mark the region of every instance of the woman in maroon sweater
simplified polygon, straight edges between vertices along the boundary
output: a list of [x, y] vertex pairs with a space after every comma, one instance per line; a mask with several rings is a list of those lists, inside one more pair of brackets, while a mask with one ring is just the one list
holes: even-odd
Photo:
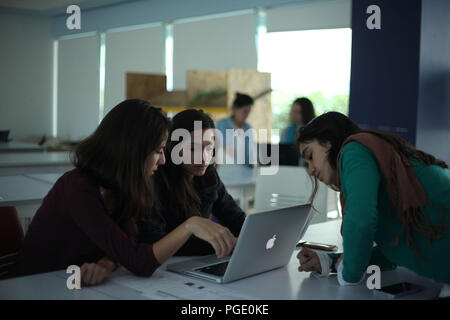
[[138, 221], [147, 219], [152, 213], [154, 206], [153, 175], [159, 166], [165, 163], [164, 150], [170, 127], [170, 123], [162, 111], [141, 100], [126, 100], [115, 107], [107, 114], [93, 134], [81, 142], [76, 148], [74, 161], [76, 168], [64, 174], [51, 189], [36, 213], [25, 238], [25, 242], [17, 263], [16, 275], [24, 275], [65, 269], [70, 265], [81, 265], [81, 280], [84, 285], [98, 284], [107, 278], [118, 263], [137, 275], [150, 276], [165, 261], [169, 258], [193, 235], [211, 243], [216, 238], [222, 237], [221, 227], [201, 224], [187, 221], [159, 240], [151, 244], [138, 243]]

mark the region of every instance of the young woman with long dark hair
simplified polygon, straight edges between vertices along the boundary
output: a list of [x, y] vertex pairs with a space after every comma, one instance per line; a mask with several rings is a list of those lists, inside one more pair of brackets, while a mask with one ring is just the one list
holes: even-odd
[[361, 129], [347, 117], [337, 112], [329, 112], [314, 119], [299, 131], [300, 150], [307, 165], [310, 175], [341, 192], [343, 220], [341, 231], [343, 239], [344, 254], [317, 254], [311, 250], [303, 249], [298, 256], [300, 263], [299, 271], [312, 271], [327, 276], [331, 270], [337, 271], [339, 283], [343, 285], [359, 283], [363, 278], [368, 266], [374, 264], [384, 270], [397, 266], [403, 266], [421, 275], [442, 283], [450, 284], [450, 174], [446, 163], [416, 148], [399, 137], [390, 134]]
[[292, 104], [290, 114], [290, 124], [282, 131], [280, 139], [280, 143], [289, 143], [293, 144], [296, 143], [297, 135], [300, 127], [305, 125], [315, 117], [315, 112], [313, 104], [307, 97], [296, 98]]
[[[141, 224], [143, 239], [148, 242], [154, 242], [163, 237], [181, 224], [185, 223], [198, 233], [181, 246], [176, 255], [202, 255], [214, 253], [220, 258], [231, 253], [245, 218], [245, 214], [228, 193], [211, 161], [213, 157], [216, 139], [214, 131], [214, 121], [201, 110], [190, 109], [178, 113], [173, 119], [172, 135], [167, 147], [167, 163], [157, 172], [156, 179], [157, 191], [159, 202], [159, 214], [154, 216], [145, 224]], [[183, 141], [183, 137], [173, 135], [180, 129], [185, 131], [189, 141]], [[182, 161], [176, 163], [175, 158], [183, 156], [183, 152], [190, 152], [188, 157], [185, 153]], [[181, 144], [185, 147], [182, 149], [174, 147]], [[212, 214], [219, 223], [212, 221]], [[196, 164], [195, 157], [196, 152], [199, 160]], [[197, 142], [196, 137], [200, 138]]]
[[140, 242], [139, 225], [156, 214], [156, 202], [153, 177], [159, 166], [165, 163], [164, 151], [170, 128], [170, 122], [160, 110], [141, 100], [126, 100], [115, 107], [107, 114], [93, 134], [76, 146], [74, 162], [76, 168], [66, 173], [58, 180], [45, 198], [30, 226], [17, 264], [16, 275], [23, 275], [65, 269], [71, 265], [81, 266], [81, 280], [84, 285], [94, 285], [103, 282], [119, 264], [135, 274], [142, 276], [150, 276], [158, 267], [175, 253], [193, 235], [205, 237], [195, 224], [182, 223], [155, 241], [148, 243]]

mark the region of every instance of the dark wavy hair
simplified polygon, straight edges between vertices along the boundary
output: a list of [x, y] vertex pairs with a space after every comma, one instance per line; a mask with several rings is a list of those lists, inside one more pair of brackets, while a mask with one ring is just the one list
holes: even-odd
[[[440, 160], [429, 154], [415, 148], [413, 145], [399, 137], [394, 135], [372, 130], [364, 130], [346, 116], [337, 112], [328, 112], [314, 119], [305, 126], [299, 129], [298, 144], [303, 143], [307, 143], [316, 140], [323, 145], [329, 142], [331, 146], [328, 152], [328, 162], [333, 169], [337, 169], [337, 158], [344, 142], [349, 136], [354, 134], [364, 132], [373, 134], [391, 144], [396, 152], [425, 165], [436, 165], [446, 169], [448, 166], [444, 161]], [[437, 237], [436, 231], [425, 228], [423, 221], [417, 217], [412, 217], [404, 216], [408, 214], [406, 211], [401, 213], [401, 220], [403, 224], [406, 220], [415, 230], [421, 230], [419, 231], [431, 240]], [[394, 194], [389, 194], [390, 205], [395, 208], [397, 201]], [[314, 177], [314, 188], [310, 200], [313, 200], [317, 191], [317, 178]], [[332, 186], [336, 191], [340, 191], [336, 186]], [[409, 228], [409, 224], [404, 227]]]
[[310, 121], [316, 117], [315, 112], [315, 110], [313, 104], [309, 99], [305, 97], [300, 97], [302, 98], [297, 98], [293, 103], [293, 104], [297, 104], [301, 107], [302, 125], [305, 125], [310, 122]]
[[373, 130], [363, 130], [354, 122], [346, 116], [338, 112], [328, 112], [314, 119], [305, 126], [299, 129], [298, 143], [304, 143], [315, 140], [324, 145], [330, 141], [331, 147], [328, 153], [328, 160], [332, 168], [336, 169], [337, 165], [337, 158], [344, 142], [349, 136], [361, 132], [365, 132], [373, 134], [385, 140], [393, 146], [396, 152], [404, 154], [407, 157], [426, 165], [434, 164], [445, 168], [449, 168], [444, 161], [440, 160], [429, 154], [417, 149], [408, 142], [397, 136]]
[[237, 92], [232, 106], [237, 108], [239, 109], [249, 105], [252, 106], [254, 103], [254, 99], [248, 95]]
[[130, 99], [122, 102], [113, 108], [103, 119], [95, 132], [79, 143], [74, 151], [73, 162], [76, 167], [84, 171], [108, 191], [105, 202], [112, 207], [112, 215], [114, 219], [123, 230], [130, 234], [136, 233], [135, 222], [140, 219], [150, 215], [154, 202], [153, 180], [146, 171], [146, 160], [149, 154], [156, 150], [167, 137], [170, 126], [170, 122], [161, 110], [142, 100], [136, 99]]
[[[188, 176], [183, 168], [183, 164], [177, 165], [173, 163], [170, 155], [173, 149], [181, 140], [170, 141], [168, 145], [167, 152], [165, 170], [171, 190], [169, 197], [171, 199], [170, 203], [177, 214], [186, 219], [192, 216], [200, 215], [201, 205], [201, 201], [195, 189], [193, 184], [189, 181]], [[189, 109], [178, 113], [172, 118], [172, 132], [178, 129], [185, 129], [190, 132], [194, 132], [194, 121], [201, 121], [201, 129], [215, 129], [215, 125], [211, 117], [202, 110], [193, 109]], [[203, 177], [194, 177], [194, 181], [200, 180], [216, 174], [215, 165], [211, 164], [208, 167]]]

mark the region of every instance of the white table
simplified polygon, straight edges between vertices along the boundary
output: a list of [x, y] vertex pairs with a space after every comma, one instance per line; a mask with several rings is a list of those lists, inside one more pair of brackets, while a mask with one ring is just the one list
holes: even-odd
[[35, 144], [20, 142], [16, 142], [10, 141], [12, 142], [0, 142], [0, 153], [8, 153], [29, 152], [43, 152], [45, 148], [36, 144]]
[[238, 202], [240, 206], [246, 213], [249, 208], [248, 201], [248, 197], [254, 196], [256, 179], [255, 181], [256, 169], [245, 165], [220, 165], [217, 171], [229, 194]]
[[32, 218], [41, 204], [43, 199], [47, 194], [54, 184], [47, 182], [20, 175], [16, 176], [0, 176], [0, 206], [13, 206], [17, 209], [25, 234], [27, 230]]
[[132, 299], [133, 300], [145, 299], [146, 298], [134, 290], [122, 285], [118, 285], [111, 281], [101, 286], [103, 288], [90, 287], [82, 288], [82, 290], [68, 290], [66, 286], [66, 280], [69, 275], [62, 271], [56, 272], [5, 280], [0, 280], [0, 300], [16, 299], [37, 300], [104, 300], [119, 299], [116, 297], [120, 296], [122, 300]]
[[[244, 295], [251, 299], [265, 300], [270, 299], [296, 300], [319, 299], [381, 299], [364, 285], [340, 287], [335, 276], [327, 278], [317, 278], [308, 273], [297, 271], [298, 263], [296, 257], [298, 250], [296, 248], [288, 265], [284, 267], [226, 284], [218, 284], [189, 277], [184, 277], [177, 274], [167, 273], [175, 278], [180, 277], [186, 282], [192, 282], [203, 285], [211, 289], [227, 290], [231, 293]], [[65, 287], [68, 276], [64, 271], [60, 271], [0, 281], [0, 299], [68, 299], [72, 300], [81, 299], [144, 299], [149, 291], [156, 290], [154, 284], [158, 282], [157, 278], [144, 278], [133, 276], [126, 270], [118, 270], [103, 284], [93, 287], [85, 287], [80, 290], [69, 290]], [[425, 291], [404, 298], [411, 299], [430, 299], [438, 296], [442, 286], [430, 280], [418, 276], [414, 273], [403, 268], [399, 268], [396, 270], [383, 272], [381, 276], [381, 284], [385, 285], [401, 281], [408, 281], [425, 286]], [[303, 238], [310, 241], [318, 241], [338, 245], [342, 250], [342, 243], [339, 236], [340, 220], [311, 225]], [[164, 269], [166, 264], [186, 259], [186, 257], [173, 257], [159, 269]], [[137, 290], [133, 288], [132, 282], [141, 284], [146, 289]]]
[[47, 183], [53, 186], [56, 182], [63, 174], [64, 173], [43, 173], [39, 174], [25, 174], [24, 176], [32, 179], [46, 183]]
[[18, 175], [19, 176], [0, 176], [0, 206], [17, 206], [32, 203], [41, 202], [51, 188], [52, 184], [27, 177]]
[[40, 173], [63, 173], [74, 168], [70, 160], [70, 154], [67, 152], [37, 152], [35, 153], [0, 153], [0, 176], [5, 175], [16, 175]]

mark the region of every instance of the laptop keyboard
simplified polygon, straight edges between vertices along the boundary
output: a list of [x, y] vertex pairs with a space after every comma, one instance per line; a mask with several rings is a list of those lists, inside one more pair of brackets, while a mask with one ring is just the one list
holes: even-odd
[[224, 262], [212, 265], [209, 266], [196, 269], [195, 270], [195, 271], [199, 271], [210, 274], [218, 276], [223, 276], [225, 273], [229, 261], [225, 261], [227, 262]]

